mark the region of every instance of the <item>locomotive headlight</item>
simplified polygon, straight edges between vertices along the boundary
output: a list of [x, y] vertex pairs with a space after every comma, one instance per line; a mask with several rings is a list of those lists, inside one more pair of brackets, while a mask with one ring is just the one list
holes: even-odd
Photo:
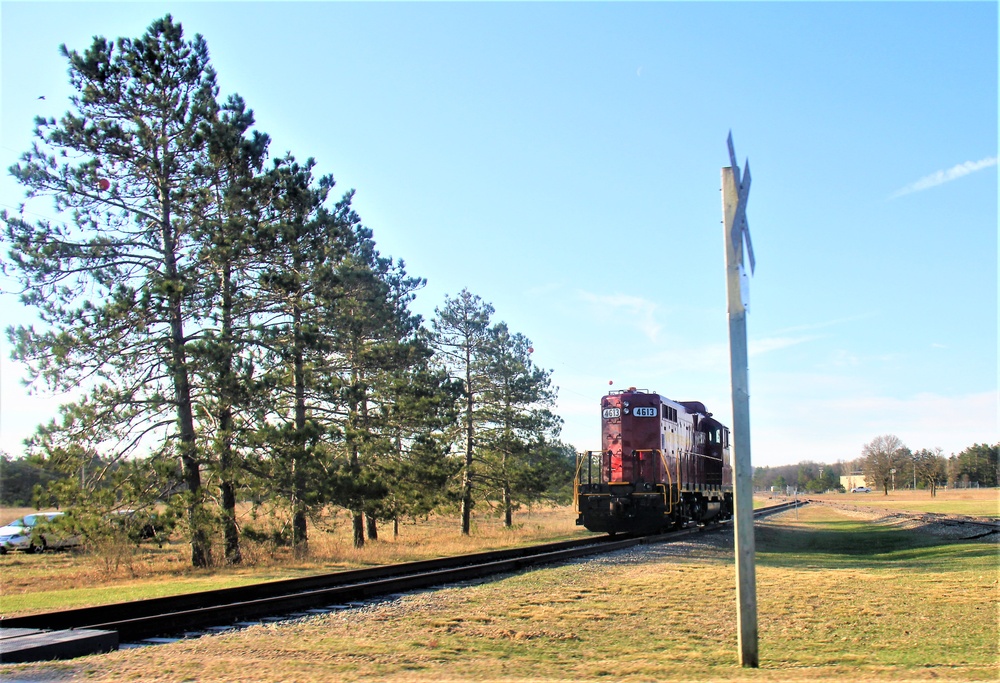
[[630, 411], [629, 412], [629, 408], [625, 407], [623, 411], [624, 413], [624, 414], [628, 415]]
[[627, 401], [623, 401], [623, 406], [627, 408], [631, 404]]

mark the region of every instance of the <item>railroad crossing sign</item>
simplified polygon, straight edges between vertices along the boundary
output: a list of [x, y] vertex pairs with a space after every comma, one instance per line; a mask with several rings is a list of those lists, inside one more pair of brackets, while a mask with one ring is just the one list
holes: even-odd
[[733, 414], [735, 550], [736, 564], [738, 639], [741, 666], [759, 667], [755, 567], [755, 547], [753, 526], [752, 477], [753, 472], [750, 449], [750, 435], [746, 314], [749, 301], [748, 280], [744, 267], [744, 240], [752, 274], [755, 262], [746, 215], [746, 207], [750, 185], [750, 169], [747, 161], [742, 175], [738, 166], [730, 132], [727, 142], [731, 166], [722, 168], [722, 188], [726, 260]]
[[743, 254], [739, 247], [739, 241], [741, 237], [745, 239], [752, 274], [755, 268], [755, 259], [746, 214], [746, 207], [751, 180], [749, 161], [746, 161], [742, 179], [738, 164], [730, 131], [727, 141], [730, 162], [734, 177], [735, 183], [738, 188], [738, 203], [732, 231], [733, 247], [739, 251], [741, 267], [743, 263]]
[[[751, 275], [755, 269], [755, 260], [746, 213], [746, 209], [751, 181], [749, 162], [747, 159], [742, 175], [738, 164], [730, 131], [727, 141], [733, 183], [735, 187], [735, 197], [725, 197], [724, 201], [729, 202], [735, 199], [731, 218], [726, 212], [725, 218], [728, 220], [727, 229], [734, 258], [732, 259], [738, 279], [739, 289], [739, 304], [744, 310], [749, 308], [749, 282], [745, 271], [743, 242], [746, 242], [746, 252], [749, 258]], [[731, 305], [738, 302], [730, 301]], [[727, 257], [727, 263], [731, 262]]]

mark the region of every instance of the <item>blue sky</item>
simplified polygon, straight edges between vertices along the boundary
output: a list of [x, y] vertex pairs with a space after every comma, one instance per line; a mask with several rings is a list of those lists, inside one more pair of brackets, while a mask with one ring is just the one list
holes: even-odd
[[[355, 206], [385, 254], [405, 259], [409, 273], [429, 279], [414, 308], [426, 316], [464, 287], [495, 305], [497, 318], [533, 340], [537, 364], [553, 371], [566, 440], [581, 449], [599, 448], [599, 399], [610, 388], [637, 386], [680, 400], [701, 400], [724, 422], [731, 423], [720, 169], [727, 164], [726, 137], [731, 129], [740, 163], [749, 157], [753, 180], [747, 210], [757, 259], [748, 318], [753, 464], [852, 460], [875, 435], [893, 433], [912, 449], [939, 447], [948, 455], [976, 442], [998, 443], [997, 3], [898, 3], [100, 3], [2, 2], [1, 166], [6, 170], [29, 145], [33, 116], [65, 113], [69, 91], [59, 43], [83, 51], [94, 35], [135, 37], [166, 12], [208, 42], [223, 94], [240, 93], [272, 140], [272, 153], [311, 157], [345, 189], [357, 189]], [[5, 337], [0, 343], [0, 448], [16, 455], [35, 424], [48, 419], [61, 397], [28, 396]], [[5, 325], [32, 320], [2, 280], [0, 318]], [[0, 180], [0, 205], [16, 208], [23, 194], [5, 172]]]

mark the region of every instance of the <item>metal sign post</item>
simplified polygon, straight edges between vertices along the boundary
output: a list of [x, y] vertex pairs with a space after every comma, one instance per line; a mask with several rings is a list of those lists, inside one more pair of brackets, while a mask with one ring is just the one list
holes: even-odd
[[746, 215], [746, 206], [750, 185], [750, 174], [748, 161], [741, 176], [730, 134], [727, 140], [731, 166], [722, 168], [722, 189], [726, 259], [732, 388], [734, 459], [734, 498], [738, 636], [741, 666], [755, 668], [759, 666], [752, 488], [752, 467], [751, 463], [746, 315], [749, 302], [748, 279], [744, 269], [744, 239], [752, 273], [755, 263]]

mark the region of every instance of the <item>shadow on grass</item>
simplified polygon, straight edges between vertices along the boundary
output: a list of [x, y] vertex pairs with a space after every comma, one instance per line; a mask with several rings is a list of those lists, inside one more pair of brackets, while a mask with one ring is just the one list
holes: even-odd
[[910, 571], [940, 571], [953, 567], [958, 558], [966, 561], [978, 558], [985, 562], [995, 562], [998, 557], [997, 544], [936, 537], [920, 533], [919, 529], [859, 526], [855, 521], [825, 522], [813, 529], [796, 526], [769, 525], [755, 529], [757, 563], [764, 566], [791, 568], [839, 569], [850, 568], [892, 568]]

